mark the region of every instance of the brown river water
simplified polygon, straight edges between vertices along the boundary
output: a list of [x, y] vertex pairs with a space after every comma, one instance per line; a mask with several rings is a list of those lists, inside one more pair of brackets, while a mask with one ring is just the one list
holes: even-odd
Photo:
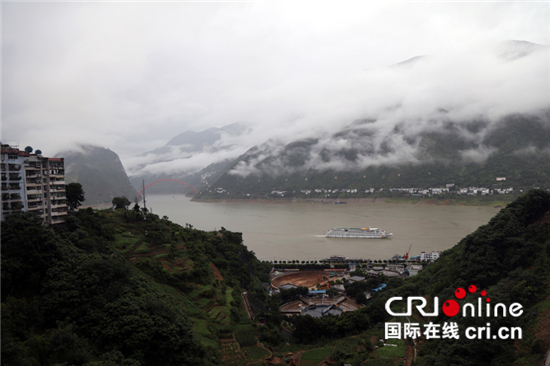
[[[412, 244], [410, 256], [417, 256], [423, 251], [444, 250], [456, 245], [461, 239], [489, 221], [500, 210], [491, 206], [450, 206], [385, 203], [366, 203], [328, 204], [300, 202], [296, 203], [251, 203], [247, 202], [215, 203], [194, 202], [184, 195], [147, 195], [147, 206], [160, 216], [168, 216], [170, 220], [181, 225], [188, 223], [199, 229], [209, 231], [224, 227], [228, 230], [243, 233], [244, 244], [262, 260], [318, 260], [334, 255], [356, 258], [373, 259], [389, 259], [395, 254], [404, 255]], [[353, 239], [325, 238], [326, 231], [334, 227], [370, 227], [380, 228], [393, 234], [392, 239]]]

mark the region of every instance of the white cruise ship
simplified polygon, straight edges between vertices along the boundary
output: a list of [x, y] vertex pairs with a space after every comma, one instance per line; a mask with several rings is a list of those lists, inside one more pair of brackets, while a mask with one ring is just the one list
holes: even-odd
[[325, 236], [333, 238], [346, 238], [375, 239], [381, 239], [390, 238], [393, 234], [385, 231], [378, 228], [372, 228], [335, 228], [328, 230]]

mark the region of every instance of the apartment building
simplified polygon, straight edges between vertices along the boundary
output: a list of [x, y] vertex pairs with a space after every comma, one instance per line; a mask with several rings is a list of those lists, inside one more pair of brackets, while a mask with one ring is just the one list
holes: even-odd
[[18, 146], [1, 144], [1, 167], [2, 219], [8, 215], [24, 211], [35, 212], [40, 215], [46, 225], [61, 223], [67, 219], [67, 211], [64, 174], [64, 158], [50, 158], [42, 156], [40, 149], [32, 154], [32, 148], [28, 147], [24, 150], [19, 150]]

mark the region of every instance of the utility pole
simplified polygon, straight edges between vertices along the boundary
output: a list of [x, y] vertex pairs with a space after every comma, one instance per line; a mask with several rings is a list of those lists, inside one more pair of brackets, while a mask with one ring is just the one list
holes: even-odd
[[142, 183], [143, 194], [144, 206], [145, 212], [147, 212], [146, 204], [145, 193], [144, 179], [143, 178]]

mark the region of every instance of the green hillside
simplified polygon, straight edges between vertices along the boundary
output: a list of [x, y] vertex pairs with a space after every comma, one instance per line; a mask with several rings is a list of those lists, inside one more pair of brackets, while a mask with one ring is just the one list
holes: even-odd
[[[550, 347], [550, 334], [547, 327], [550, 317], [550, 193], [539, 190], [533, 190], [519, 198], [502, 210], [488, 223], [469, 235], [453, 248], [448, 250], [431, 266], [406, 282], [402, 290], [411, 290], [430, 297], [439, 296], [440, 300], [455, 299], [453, 293], [456, 288], [467, 289], [469, 285], [475, 285], [480, 290], [485, 290], [493, 303], [511, 304], [517, 302], [524, 307], [523, 315], [517, 318], [500, 316], [495, 318], [451, 318], [463, 326], [479, 326], [489, 322], [492, 328], [517, 326], [523, 328], [522, 340], [470, 340], [463, 337], [459, 340], [430, 340], [420, 347], [420, 354], [433, 355], [426, 358], [434, 361], [433, 365], [536, 365]], [[460, 301], [461, 306], [468, 302], [474, 303], [479, 296], [471, 295]], [[440, 315], [439, 322], [449, 319]]]
[[[451, 122], [439, 121], [429, 132], [423, 131], [413, 135], [405, 134], [396, 127], [392, 137], [377, 144], [376, 135], [379, 131], [371, 127], [372, 121], [361, 121], [352, 125], [346, 130], [328, 137], [324, 140], [314, 139], [299, 140], [283, 146], [274, 147], [269, 143], [253, 148], [230, 165], [225, 172], [209, 189], [204, 189], [199, 198], [217, 198], [216, 189], [223, 189], [230, 194], [226, 197], [269, 197], [273, 190], [286, 191], [286, 196], [302, 196], [301, 190], [324, 189], [358, 189], [355, 197], [372, 196], [364, 191], [371, 188], [386, 190], [383, 196], [387, 196], [389, 188], [421, 188], [444, 187], [448, 184], [455, 184], [454, 189], [461, 187], [513, 188], [527, 190], [535, 187], [550, 188], [550, 161], [548, 153], [550, 146], [550, 120], [548, 115], [534, 116], [511, 115], [494, 125], [481, 121], [460, 124]], [[411, 156], [405, 154], [402, 159], [397, 159], [402, 149], [409, 149]], [[338, 197], [345, 198], [346, 193], [331, 193], [332, 198]], [[309, 196], [325, 197], [325, 193], [316, 194], [312, 191]], [[506, 181], [496, 181], [497, 177], [505, 177]]]
[[137, 211], [96, 211], [85, 209], [70, 217], [64, 227], [57, 227], [53, 230], [44, 228], [38, 218], [30, 214], [8, 217], [2, 224], [2, 362], [6, 365], [52, 365], [56, 364], [79, 365], [146, 365], [219, 364], [235, 355], [222, 356], [220, 339], [229, 338], [240, 324], [250, 324], [240, 291], [250, 291], [250, 297], [265, 301], [268, 295], [259, 284], [268, 280], [268, 271], [242, 243], [242, 234], [227, 231], [207, 232], [182, 227], [158, 216]]
[[[306, 316], [283, 317], [278, 310], [282, 300], [280, 294], [270, 298], [260, 284], [268, 281], [271, 264], [258, 261], [242, 242], [242, 235], [223, 229], [212, 232], [200, 231], [139, 210], [81, 210], [69, 218], [66, 225], [48, 229], [32, 214], [10, 215], [2, 223], [2, 363], [8, 365], [217, 365], [246, 365], [269, 357], [274, 365], [292, 357], [299, 365], [316, 365], [327, 358], [339, 364], [368, 365], [455, 365], [537, 365], [550, 347], [550, 192], [533, 189], [505, 207], [488, 223], [469, 235], [417, 275], [407, 279], [379, 277], [365, 282], [346, 285], [346, 293], [358, 298], [361, 291], [387, 283], [385, 290], [372, 293], [364, 308], [335, 317], [314, 318]], [[385, 309], [386, 301], [392, 297], [424, 296], [431, 311], [434, 297], [438, 296], [441, 306], [445, 300], [454, 299], [463, 307], [467, 303], [476, 303], [483, 289], [493, 304], [522, 304], [523, 314], [518, 317], [471, 317], [423, 316], [415, 310], [409, 320], [418, 324], [456, 322], [460, 330], [460, 339], [428, 339], [424, 333], [417, 339], [386, 339], [383, 322], [407, 322], [406, 318], [391, 317]], [[518, 327], [522, 332], [521, 339], [466, 339], [464, 328], [485, 326], [488, 322], [493, 329]], [[477, 292], [457, 301], [454, 295], [456, 288], [468, 289], [471, 284], [477, 286]], [[407, 305], [404, 301], [392, 303], [392, 311], [402, 312]]]

